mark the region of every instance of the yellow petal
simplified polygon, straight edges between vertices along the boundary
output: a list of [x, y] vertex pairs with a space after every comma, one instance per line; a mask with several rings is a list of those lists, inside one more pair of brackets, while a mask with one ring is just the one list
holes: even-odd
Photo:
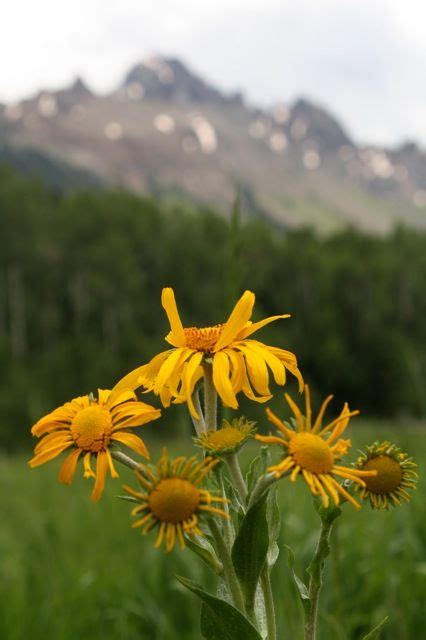
[[225, 406], [231, 407], [235, 409], [238, 408], [238, 403], [232, 387], [229, 375], [230, 375], [230, 367], [228, 357], [225, 352], [219, 352], [214, 355], [213, 360], [213, 382], [215, 387]]
[[176, 371], [182, 367], [184, 363], [195, 351], [191, 349], [183, 348], [178, 348], [172, 352], [162, 365], [158, 373], [153, 389], [156, 394], [159, 394], [164, 386], [167, 385], [168, 380]]
[[94, 485], [91, 495], [92, 501], [98, 501], [100, 498], [104, 490], [106, 474], [108, 469], [108, 459], [105, 451], [100, 451], [97, 455], [96, 475], [96, 479]]
[[108, 405], [113, 406], [115, 402], [121, 395], [125, 391], [133, 391], [142, 385], [141, 384], [140, 379], [147, 365], [144, 365], [135, 369], [122, 378], [113, 388], [108, 399]]
[[183, 377], [183, 393], [191, 414], [196, 420], [200, 419], [193, 402], [192, 396], [195, 384], [200, 378], [200, 364], [203, 358], [203, 353], [199, 352], [194, 355], [186, 365]]
[[144, 443], [141, 438], [132, 433], [122, 432], [117, 432], [112, 435], [111, 439], [122, 443], [130, 448], [143, 457], [149, 460], [149, 453]]
[[214, 353], [224, 348], [229, 345], [246, 325], [251, 316], [255, 300], [255, 294], [249, 291], [246, 291], [237, 303], [224, 326], [223, 330], [219, 339], [214, 348]]
[[241, 340], [247, 337], [262, 328], [268, 324], [273, 322], [279, 319], [283, 319], [291, 317], [290, 314], [285, 314], [283, 315], [279, 315], [268, 317], [261, 321], [254, 323], [250, 324], [249, 326], [244, 328], [238, 335], [237, 339]]
[[162, 305], [165, 310], [169, 320], [171, 331], [167, 338], [168, 341], [176, 347], [182, 347], [186, 346], [186, 339], [183, 327], [177, 308], [174, 293], [172, 288], [163, 288], [161, 299]]
[[249, 340], [244, 342], [246, 346], [261, 355], [271, 370], [273, 374], [275, 381], [278, 385], [283, 386], [286, 380], [285, 365], [280, 360], [269, 348], [269, 347], [259, 342], [253, 340]]
[[32, 468], [39, 466], [51, 460], [56, 457], [66, 449], [71, 446], [72, 440], [67, 441], [59, 444], [54, 445], [43, 450], [31, 459], [28, 464]]
[[263, 356], [247, 347], [243, 343], [237, 347], [244, 354], [251, 383], [255, 390], [262, 396], [270, 395], [268, 371]]
[[58, 477], [58, 481], [65, 484], [71, 484], [76, 468], [78, 460], [81, 453], [81, 449], [75, 449], [67, 456], [62, 465]]

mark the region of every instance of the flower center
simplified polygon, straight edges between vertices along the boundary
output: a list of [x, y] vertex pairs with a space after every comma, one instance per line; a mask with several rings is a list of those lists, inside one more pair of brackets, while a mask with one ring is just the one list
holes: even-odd
[[311, 433], [304, 432], [296, 434], [291, 440], [288, 447], [289, 451], [297, 465], [306, 470], [316, 474], [330, 472], [333, 466], [334, 460], [333, 455], [328, 444], [321, 437]]
[[97, 452], [104, 448], [108, 443], [110, 434], [112, 430], [112, 423], [109, 411], [96, 405], [92, 405], [79, 411], [74, 418], [70, 428], [72, 435], [77, 446], [82, 449]]
[[400, 484], [402, 477], [402, 470], [400, 464], [390, 456], [384, 455], [380, 455], [370, 459], [363, 465], [363, 470], [377, 470], [377, 476], [367, 477], [364, 478], [368, 490], [374, 493], [383, 494], [388, 494], [395, 490]]
[[222, 332], [224, 325], [220, 324], [212, 327], [197, 328], [197, 327], [184, 328], [184, 332], [186, 339], [186, 347], [207, 353], [212, 351], [216, 344]]
[[242, 431], [233, 427], [225, 427], [216, 431], [208, 432], [205, 438], [204, 443], [214, 448], [220, 449], [224, 449], [235, 446], [242, 442], [246, 436]]
[[158, 521], [176, 524], [184, 521], [193, 515], [197, 508], [199, 503], [200, 497], [199, 491], [196, 486], [187, 480], [180, 478], [173, 477], [161, 480], [152, 491], [149, 497], [149, 507]]

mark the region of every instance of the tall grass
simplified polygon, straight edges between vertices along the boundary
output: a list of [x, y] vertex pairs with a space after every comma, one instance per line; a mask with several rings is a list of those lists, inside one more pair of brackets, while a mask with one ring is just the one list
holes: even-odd
[[[142, 539], [130, 526], [129, 505], [114, 498], [121, 484], [109, 482], [105, 497], [96, 505], [89, 501], [89, 485], [78, 473], [72, 488], [61, 486], [55, 480], [55, 463], [30, 472], [22, 456], [0, 459], [0, 485], [2, 521], [0, 527], [0, 638], [7, 640], [126, 640], [148, 639], [153, 640], [198, 640], [200, 636], [198, 621], [199, 605], [194, 596], [184, 591], [174, 578], [175, 574], [186, 575], [215, 589], [215, 579], [188, 551], [165, 554], [152, 549], [152, 539]], [[389, 621], [381, 637], [390, 640], [411, 640], [424, 636], [424, 600], [426, 593], [426, 534], [424, 481], [409, 505], [384, 513], [372, 512], [367, 506], [359, 512], [347, 506], [334, 533], [333, 551], [328, 563], [322, 601], [320, 638], [326, 640], [357, 640], [387, 614]], [[273, 575], [274, 587], [278, 595], [279, 638], [298, 640], [301, 636], [301, 612], [295, 601], [294, 589], [287, 570], [285, 544], [291, 546], [297, 557], [297, 571], [301, 577], [312, 553], [318, 531], [318, 523], [308, 492], [301, 482], [294, 486], [283, 479], [279, 493], [283, 516], [280, 557]], [[355, 445], [371, 441], [378, 434], [391, 437], [414, 454], [423, 469], [426, 461], [426, 432], [419, 430], [384, 429], [382, 424], [377, 430], [366, 426], [357, 429]], [[121, 473], [122, 481], [130, 478], [126, 468]]]

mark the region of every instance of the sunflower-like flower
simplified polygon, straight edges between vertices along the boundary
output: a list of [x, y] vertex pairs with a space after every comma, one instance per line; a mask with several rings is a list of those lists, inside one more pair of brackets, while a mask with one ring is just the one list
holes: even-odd
[[[59, 472], [58, 481], [67, 484], [71, 484], [79, 458], [83, 456], [85, 477], [95, 479], [91, 497], [95, 502], [101, 497], [104, 487], [107, 470], [113, 478], [119, 477], [114, 466], [109, 448], [114, 443], [124, 444], [145, 458], [149, 458], [149, 453], [142, 439], [126, 429], [143, 425], [160, 417], [160, 410], [138, 401], [135, 394], [130, 391], [121, 392], [113, 397], [110, 390], [98, 390], [97, 400], [92, 394], [76, 398], [66, 403], [40, 419], [32, 428], [32, 434], [42, 438], [35, 448], [35, 455], [29, 462], [30, 467], [37, 467], [55, 458], [65, 450], [72, 449], [65, 459]], [[96, 472], [91, 467], [91, 457], [96, 458]]]
[[333, 396], [327, 396], [313, 424], [309, 389], [306, 384], [305, 389], [306, 410], [304, 415], [289, 395], [284, 395], [295, 417], [296, 429], [284, 424], [268, 407], [266, 411], [268, 418], [279, 430], [279, 436], [255, 436], [260, 442], [280, 444], [286, 452], [280, 464], [269, 467], [268, 471], [273, 472], [278, 479], [289, 472], [291, 481], [295, 481], [300, 473], [314, 496], [320, 496], [325, 507], [329, 507], [330, 497], [338, 506], [341, 496], [359, 509], [360, 505], [340, 483], [336, 478], [343, 478], [365, 487], [367, 482], [363, 479], [377, 474], [375, 470], [361, 470], [347, 467], [336, 464], [347, 452], [351, 445], [351, 441], [340, 438], [348, 426], [351, 417], [357, 415], [360, 411], [350, 411], [346, 402], [338, 417], [323, 427], [322, 422], [325, 411]]
[[199, 525], [200, 518], [209, 514], [229, 518], [228, 513], [214, 505], [228, 503], [225, 498], [215, 496], [200, 486], [207, 475], [220, 460], [208, 457], [200, 462], [194, 457], [189, 458], [179, 457], [173, 460], [169, 459], [166, 450], [154, 469], [142, 463], [135, 473], [142, 489], [136, 490], [126, 484], [124, 488], [139, 504], [133, 508], [131, 515], [139, 517], [131, 526], [142, 527], [143, 536], [156, 527], [157, 531], [155, 547], [159, 548], [163, 543], [168, 551], [172, 551], [177, 540], [182, 550], [185, 546], [185, 535], [203, 535]]
[[224, 405], [236, 409], [238, 405], [236, 396], [240, 391], [253, 401], [264, 402], [272, 398], [269, 386], [269, 367], [277, 384], [284, 385], [286, 381], [286, 368], [298, 379], [300, 390], [303, 390], [303, 380], [294, 354], [289, 351], [266, 345], [248, 337], [266, 325], [276, 320], [289, 317], [288, 315], [276, 315], [254, 323], [250, 321], [256, 296], [251, 291], [246, 291], [235, 306], [227, 321], [223, 324], [200, 328], [194, 327], [184, 328], [178, 312], [173, 290], [165, 287], [162, 292], [162, 305], [168, 317], [171, 329], [165, 340], [174, 347], [157, 355], [149, 363], [138, 368], [123, 378], [115, 387], [116, 391], [128, 388], [133, 389], [142, 386], [158, 395], [166, 408], [172, 402], [187, 402], [192, 415], [198, 419], [198, 414], [192, 400], [192, 395], [196, 384], [203, 376], [203, 364], [207, 362], [212, 364], [213, 383]]
[[254, 422], [247, 421], [244, 417], [232, 419], [232, 423], [224, 419], [222, 428], [215, 430], [209, 430], [194, 439], [195, 444], [200, 447], [213, 456], [220, 457], [237, 452], [249, 439], [253, 438], [256, 430]]
[[416, 464], [410, 457], [394, 444], [384, 440], [384, 442], [376, 442], [366, 448], [366, 452], [362, 452], [356, 463], [357, 469], [370, 471], [375, 470], [378, 474], [374, 477], [366, 478], [364, 487], [356, 487], [360, 492], [361, 499], [368, 500], [372, 508], [381, 509], [388, 509], [389, 505], [394, 506], [399, 505], [404, 501], [408, 502], [411, 498], [410, 490], [415, 489], [418, 477]]

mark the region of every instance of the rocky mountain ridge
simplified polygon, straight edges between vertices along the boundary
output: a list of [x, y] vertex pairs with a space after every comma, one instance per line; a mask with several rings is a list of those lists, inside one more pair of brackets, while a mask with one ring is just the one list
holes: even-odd
[[214, 87], [191, 71], [180, 60], [158, 56], [137, 64], [128, 71], [119, 87], [108, 95], [98, 96], [80, 79], [60, 91], [44, 91], [19, 103], [0, 106], [0, 145], [17, 150], [29, 148], [94, 175], [100, 182], [145, 192], [200, 201], [228, 211], [237, 187], [242, 195], [246, 215], [259, 215], [280, 226], [294, 227], [311, 224], [324, 233], [351, 224], [370, 231], [385, 232], [398, 223], [426, 228], [426, 153], [412, 142], [393, 149], [357, 145], [341, 124], [325, 109], [306, 99], [298, 99], [292, 105], [279, 104], [265, 110], [247, 105], [240, 93], [227, 94]]

